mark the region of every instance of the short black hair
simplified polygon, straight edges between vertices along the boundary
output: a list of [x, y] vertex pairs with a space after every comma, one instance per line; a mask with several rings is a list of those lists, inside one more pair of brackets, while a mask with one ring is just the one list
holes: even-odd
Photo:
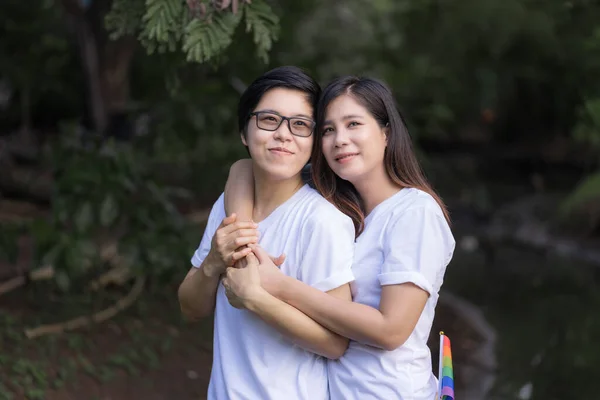
[[266, 92], [275, 88], [285, 88], [304, 92], [311, 107], [315, 110], [321, 91], [319, 84], [310, 76], [300, 68], [293, 66], [282, 66], [273, 69], [265, 73], [252, 82], [242, 95], [238, 104], [238, 123], [239, 131], [245, 136], [247, 123], [251, 114]]

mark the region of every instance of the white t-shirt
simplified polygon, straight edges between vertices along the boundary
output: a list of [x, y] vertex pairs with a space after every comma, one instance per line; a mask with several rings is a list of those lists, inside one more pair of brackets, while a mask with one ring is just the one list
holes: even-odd
[[[223, 287], [220, 283], [216, 298], [214, 329], [214, 352], [212, 370], [208, 392], [208, 400], [313, 400], [328, 399], [326, 359], [297, 346], [250, 311], [233, 308], [228, 302]], [[354, 250], [354, 228], [351, 220], [306, 184], [287, 201], [276, 209], [265, 219], [259, 223], [260, 244], [269, 254], [277, 256], [284, 252], [287, 258], [280, 269], [286, 274], [323, 291], [329, 291], [354, 280], [351, 270]], [[212, 208], [203, 238], [191, 261], [193, 266], [199, 267], [210, 249], [212, 237], [225, 216], [224, 203], [222, 194]]]
[[402, 346], [392, 351], [383, 350], [353, 341], [344, 355], [338, 360], [328, 362], [330, 392], [332, 400], [433, 400], [437, 389], [437, 380], [432, 372], [431, 357], [427, 342], [432, 325], [439, 290], [442, 284], [446, 267], [452, 257], [455, 245], [454, 238], [439, 206], [430, 195], [417, 189], [405, 188], [378, 205], [365, 219], [365, 229], [356, 242], [353, 270], [355, 281], [351, 284], [353, 301], [379, 309], [382, 285], [391, 285], [411, 282], [430, 294], [424, 310], [412, 334]]

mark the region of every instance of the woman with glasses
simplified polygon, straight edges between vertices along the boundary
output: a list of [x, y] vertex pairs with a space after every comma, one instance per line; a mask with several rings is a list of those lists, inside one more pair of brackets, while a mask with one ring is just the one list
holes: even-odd
[[[214, 313], [214, 354], [208, 393], [208, 399], [323, 400], [328, 398], [327, 366], [325, 358], [338, 359], [347, 348], [348, 339], [327, 329], [297, 309], [270, 294], [257, 285], [245, 291], [236, 282], [250, 282], [258, 277], [257, 262], [246, 245], [259, 243], [265, 250], [275, 254], [286, 254], [286, 261], [279, 272], [329, 296], [348, 301], [352, 298], [348, 283], [354, 279], [351, 270], [354, 242], [353, 221], [302, 181], [301, 172], [309, 159], [314, 141], [314, 127], [313, 112], [320, 90], [316, 82], [297, 68], [281, 67], [268, 72], [252, 83], [241, 97], [237, 111], [242, 143], [248, 148], [254, 173], [252, 188], [254, 195], [250, 215], [256, 223], [225, 215], [223, 194], [213, 206], [202, 240], [191, 261], [192, 267], [179, 288], [179, 299], [183, 314], [192, 319], [204, 317]], [[245, 257], [249, 258], [249, 268], [229, 269], [230, 283], [222, 279], [226, 269]], [[244, 294], [243, 301], [235, 302], [232, 292]]]
[[[230, 302], [245, 301], [245, 295], [258, 286], [301, 311], [333, 332], [350, 339], [349, 348], [341, 358], [327, 362], [330, 398], [337, 400], [374, 400], [379, 399], [432, 400], [436, 397], [437, 381], [432, 371], [431, 357], [427, 342], [433, 322], [435, 309], [446, 268], [452, 257], [455, 245], [446, 208], [424, 177], [413, 150], [410, 138], [390, 91], [382, 82], [367, 78], [345, 77], [334, 81], [324, 90], [317, 108], [316, 144], [312, 154], [312, 177], [317, 190], [353, 220], [356, 237], [353, 271], [355, 279], [351, 284], [353, 301], [328, 296], [281, 272], [270, 260], [267, 249], [255, 244], [248, 245], [258, 258], [258, 269], [253, 257], [249, 262], [252, 268], [258, 271], [258, 279], [241, 281], [236, 273], [227, 278], [227, 284], [245, 288], [229, 294]], [[249, 216], [254, 196], [252, 185], [252, 167], [243, 159], [232, 167], [225, 193], [226, 210]], [[317, 256], [327, 260], [336, 249], [328, 249]], [[293, 232], [280, 232], [285, 236]]]

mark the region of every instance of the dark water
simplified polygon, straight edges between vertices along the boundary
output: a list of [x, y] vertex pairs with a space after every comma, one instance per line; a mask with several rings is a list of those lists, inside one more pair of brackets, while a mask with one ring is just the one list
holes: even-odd
[[467, 251], [461, 248], [461, 238], [464, 234], [457, 233], [457, 251], [447, 273], [445, 288], [478, 306], [497, 333], [496, 352], [498, 367], [495, 373], [495, 384], [487, 399], [494, 400], [520, 399], [549, 400], [591, 399], [596, 397], [600, 381], [600, 289], [600, 267], [547, 255], [532, 251], [510, 247], [496, 248], [496, 256], [490, 260], [481, 250]]

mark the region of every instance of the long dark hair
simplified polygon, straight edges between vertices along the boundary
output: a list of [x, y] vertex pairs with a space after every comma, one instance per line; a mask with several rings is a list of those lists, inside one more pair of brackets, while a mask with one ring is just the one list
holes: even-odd
[[357, 237], [363, 231], [365, 215], [364, 204], [358, 192], [351, 183], [342, 179], [334, 173], [327, 163], [322, 150], [322, 142], [323, 128], [327, 109], [330, 103], [340, 96], [346, 94], [351, 96], [371, 114], [382, 128], [387, 126], [389, 130], [383, 162], [387, 173], [393, 182], [401, 187], [410, 187], [419, 189], [431, 195], [439, 205], [446, 219], [450, 224], [450, 219], [446, 206], [428, 182], [416, 157], [408, 131], [399, 111], [391, 91], [384, 83], [376, 79], [346, 76], [337, 79], [330, 83], [324, 90], [319, 100], [316, 112], [316, 119], [315, 142], [312, 155], [312, 177], [316, 188], [319, 192], [353, 220]]

